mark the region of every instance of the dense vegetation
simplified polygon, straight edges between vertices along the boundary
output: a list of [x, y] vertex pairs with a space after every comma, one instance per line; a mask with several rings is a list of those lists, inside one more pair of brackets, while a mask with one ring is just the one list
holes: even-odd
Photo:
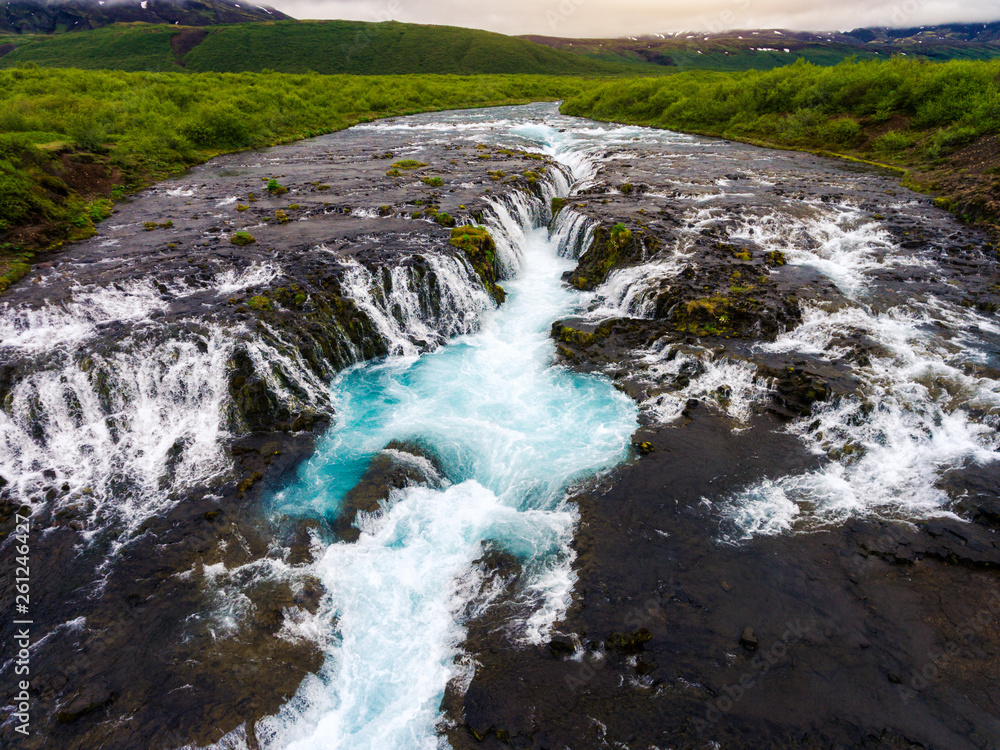
[[[1000, 131], [1000, 61], [954, 61], [941, 64], [896, 57], [887, 61], [850, 61], [826, 68], [802, 62], [772, 71], [733, 73], [691, 72], [653, 79], [640, 79], [598, 85], [566, 101], [563, 112], [598, 119], [680, 130], [782, 147], [831, 152], [919, 171], [927, 186], [947, 192], [963, 192], [962, 180], [977, 194], [965, 196], [972, 202], [959, 213], [996, 219], [995, 203], [1000, 193], [1000, 168], [994, 135]], [[974, 143], [982, 144], [981, 153], [968, 164], [953, 163], [955, 152]]]
[[656, 67], [635, 61], [602, 61], [499, 34], [471, 29], [390, 22], [374, 23], [347, 21], [283, 21], [226, 25], [201, 28], [140, 24], [120, 24], [90, 31], [27, 37], [0, 37], [0, 45], [13, 44], [15, 48], [0, 59], [0, 68], [33, 63], [41, 66], [143, 71], [241, 72], [271, 72], [375, 75], [388, 74], [520, 74], [581, 75], [635, 72]]
[[93, 232], [93, 223], [106, 216], [111, 204], [104, 200], [225, 152], [259, 147], [325, 133], [378, 117], [432, 110], [562, 98], [580, 92], [588, 83], [582, 79], [522, 76], [397, 76], [393, 78], [243, 73], [239, 74], [130, 73], [26, 68], [0, 71], [0, 249], [4, 254], [2, 275], [30, 248], [44, 247]]

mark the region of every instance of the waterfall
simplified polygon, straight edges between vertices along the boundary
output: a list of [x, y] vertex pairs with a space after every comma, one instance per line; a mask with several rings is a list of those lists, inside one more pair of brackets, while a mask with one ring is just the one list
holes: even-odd
[[456, 336], [477, 330], [482, 313], [494, 306], [467, 260], [459, 256], [438, 256], [428, 254], [419, 258], [419, 263], [377, 267], [374, 272], [350, 257], [341, 263], [346, 269], [341, 283], [344, 294], [354, 300], [360, 309], [367, 314], [389, 346], [389, 353], [395, 355], [413, 355]]
[[[562, 275], [574, 266], [564, 248], [582, 243], [589, 227], [569, 214], [549, 231], [550, 214], [544, 198], [519, 192], [493, 200], [482, 221], [495, 239], [509, 297], [502, 307], [485, 311], [480, 328], [420, 357], [401, 356], [352, 368], [333, 381], [338, 419], [294, 483], [274, 496], [275, 513], [337, 516], [345, 493], [355, 485], [370, 461], [391, 439], [415, 441], [432, 453], [448, 477], [442, 488], [412, 487], [394, 491], [376, 514], [358, 514], [359, 540], [330, 544], [314, 569], [329, 593], [318, 620], [329, 624], [320, 639], [328, 655], [320, 674], [307, 678], [294, 698], [276, 715], [257, 724], [253, 740], [264, 748], [437, 748], [440, 700], [447, 683], [468, 678], [460, 653], [464, 618], [485, 610], [495, 592], [482, 592], [482, 572], [474, 562], [493, 547], [517, 557], [525, 572], [518, 615], [503, 625], [510, 639], [529, 644], [543, 644], [568, 605], [573, 584], [571, 543], [577, 515], [565, 499], [568, 485], [618, 463], [625, 456], [636, 421], [636, 406], [605, 379], [579, 375], [550, 365], [555, 349], [549, 333], [552, 322], [579, 307], [581, 295], [562, 284]], [[374, 291], [365, 305], [381, 310], [379, 329], [398, 343], [397, 354], [411, 354], [405, 315], [385, 315], [389, 297]], [[245, 732], [238, 729], [215, 747], [249, 747]], [[367, 289], [379, 289], [385, 280], [359, 272], [355, 279]]]

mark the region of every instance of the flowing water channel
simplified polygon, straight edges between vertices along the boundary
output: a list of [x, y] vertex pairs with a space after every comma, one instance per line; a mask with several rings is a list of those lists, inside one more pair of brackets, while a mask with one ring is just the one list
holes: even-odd
[[[234, 421], [227, 375], [239, 351], [287, 415], [306, 407], [333, 418], [309, 458], [261, 499], [269, 517], [333, 521], [376, 455], [411, 463], [430, 481], [393, 491], [378, 511], [357, 513], [357, 541], [314, 541], [309, 569], [326, 591], [315, 610], [290, 613], [281, 637], [310, 641], [322, 651], [322, 667], [303, 681], [292, 699], [257, 723], [251, 739], [242, 725], [213, 747], [402, 749], [443, 747], [441, 702], [447, 686], [466, 686], [475, 667], [462, 652], [466, 624], [505, 594], [480, 563], [493, 550], [515, 557], [523, 571], [515, 616], [503, 626], [513, 643], [545, 645], [572, 600], [578, 512], [570, 497], [628, 459], [635, 430], [682, 423], [693, 400], [712, 405], [738, 434], [775, 398], [774, 368], [810, 367], [844, 388], [781, 428], [798, 438], [814, 467], [707, 498], [719, 544], [820, 528], [852, 516], [890, 518], [962, 517], [960, 472], [995, 465], [1000, 455], [1000, 329], [995, 314], [962, 303], [955, 290], [962, 286], [939, 244], [911, 245], [900, 239], [916, 227], [932, 238], [955, 232], [952, 220], [905, 194], [886, 197], [886, 178], [835, 170], [828, 163], [643, 128], [606, 126], [560, 116], [549, 104], [427, 115], [372, 124], [258, 157], [225, 157], [209, 179], [159, 188], [143, 200], [178, 207], [203, 198], [209, 214], [230, 227], [231, 180], [261, 170], [308, 175], [320, 149], [339, 144], [330, 174], [358, 148], [447, 157], [451, 148], [518, 149], [552, 160], [536, 191], [492, 191], [490, 179], [458, 185], [462, 201], [485, 195], [478, 220], [495, 238], [507, 299], [497, 306], [461, 256], [426, 253], [420, 211], [390, 221], [365, 189], [326, 177], [353, 204], [345, 209], [324, 203], [280, 231], [338, 273], [339, 290], [366, 315], [385, 351], [372, 358], [356, 340], [344, 346], [344, 369], [310, 365], [269, 323], [227, 322], [206, 312], [293, 279], [290, 257], [264, 251], [241, 265], [205, 266], [197, 279], [105, 279], [105, 268], [127, 275], [128, 263], [98, 256], [121, 246], [125, 223], [111, 227], [62, 266], [25, 282], [25, 300], [6, 303], [0, 319], [9, 384], [0, 423], [0, 474], [41, 519], [63, 508], [81, 533], [78, 550], [105, 542], [109, 551], [87, 596], [98, 602], [108, 573], [148, 536], [149, 524], [183, 495], [229, 472], [224, 448], [246, 427]], [[721, 344], [663, 334], [581, 372], [557, 358], [552, 323], [573, 318], [593, 328], [610, 319], [656, 321], [660, 296], [700, 259], [704, 236], [784, 255], [789, 283], [820, 290], [801, 298], [802, 316], [775, 336]], [[565, 283], [599, 224], [619, 219], [662, 231], [663, 242], [586, 293]], [[312, 228], [311, 218], [335, 214], [366, 229], [353, 240], [376, 248], [404, 237], [408, 264], [375, 265]], [[225, 593], [241, 568], [205, 564], [205, 579]], [[226, 601], [206, 619], [238, 632], [239, 608]], [[420, 456], [386, 446], [393, 441], [419, 447]], [[287, 576], [287, 567], [274, 562], [265, 575]], [[552, 198], [570, 200], [554, 217]], [[631, 169], [630, 182], [613, 177]]]
[[434, 353], [357, 366], [333, 383], [338, 420], [296, 482], [274, 499], [283, 511], [337, 515], [340, 498], [356, 484], [373, 455], [393, 440], [417, 441], [438, 459], [446, 477], [444, 489], [418, 487], [397, 491], [385, 512], [358, 520], [362, 533], [357, 542], [332, 545], [319, 563], [320, 576], [331, 597], [324, 617], [335, 617], [336, 629], [329, 636], [330, 655], [322, 673], [304, 685], [297, 699], [261, 732], [270, 747], [436, 748], [441, 697], [448, 680], [455, 677], [457, 649], [463, 638], [460, 618], [477, 588], [473, 563], [489, 546], [514, 554], [532, 573], [532, 614], [522, 625], [524, 640], [538, 644], [567, 604], [572, 585], [570, 543], [577, 516], [565, 500], [567, 488], [623, 460], [636, 424], [637, 406], [603, 377], [578, 375], [551, 364], [555, 346], [548, 333], [553, 321], [577, 309], [580, 295], [564, 285], [560, 278], [574, 263], [557, 255], [559, 247], [546, 228], [525, 226], [519, 236], [516, 276], [506, 284], [509, 297], [501, 307], [485, 315], [478, 333], [459, 337]]

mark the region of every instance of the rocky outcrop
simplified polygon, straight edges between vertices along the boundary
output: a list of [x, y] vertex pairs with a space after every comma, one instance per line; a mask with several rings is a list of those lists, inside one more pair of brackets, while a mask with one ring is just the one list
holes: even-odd
[[389, 442], [384, 449], [373, 457], [365, 473], [354, 488], [345, 495], [340, 512], [334, 525], [337, 536], [346, 541], [356, 541], [360, 533], [355, 523], [358, 512], [370, 514], [382, 511], [394, 491], [413, 486], [424, 486], [441, 490], [448, 481], [436, 458], [419, 445], [414, 443], [394, 440]]

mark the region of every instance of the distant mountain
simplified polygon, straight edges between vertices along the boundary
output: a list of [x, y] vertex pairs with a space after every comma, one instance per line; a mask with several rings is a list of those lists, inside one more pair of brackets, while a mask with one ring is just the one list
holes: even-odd
[[94, 29], [116, 23], [144, 22], [145, 23], [196, 26], [290, 19], [287, 15], [267, 6], [261, 6], [248, 2], [239, 4], [233, 0], [1, 0], [0, 5], [0, 33], [29, 34], [43, 34]]
[[894, 44], [907, 43], [961, 42], [995, 44], [1000, 44], [1000, 21], [995, 22], [972, 24], [952, 24], [906, 28], [890, 28], [880, 27], [859, 29], [849, 32], [846, 36], [856, 39], [864, 43], [881, 42]]
[[874, 59], [900, 54], [924, 57], [933, 60], [968, 59], [986, 59], [1000, 56], [1000, 22], [984, 24], [956, 24], [905, 29], [863, 28], [848, 32], [809, 32], [785, 30], [737, 30], [715, 33], [690, 31], [612, 39], [581, 39], [535, 36], [526, 36], [522, 38], [557, 49], [599, 59], [644, 62], [678, 70], [689, 69], [739, 70], [746, 69], [768, 69], [789, 64], [800, 58], [818, 64], [834, 64], [850, 56]]

